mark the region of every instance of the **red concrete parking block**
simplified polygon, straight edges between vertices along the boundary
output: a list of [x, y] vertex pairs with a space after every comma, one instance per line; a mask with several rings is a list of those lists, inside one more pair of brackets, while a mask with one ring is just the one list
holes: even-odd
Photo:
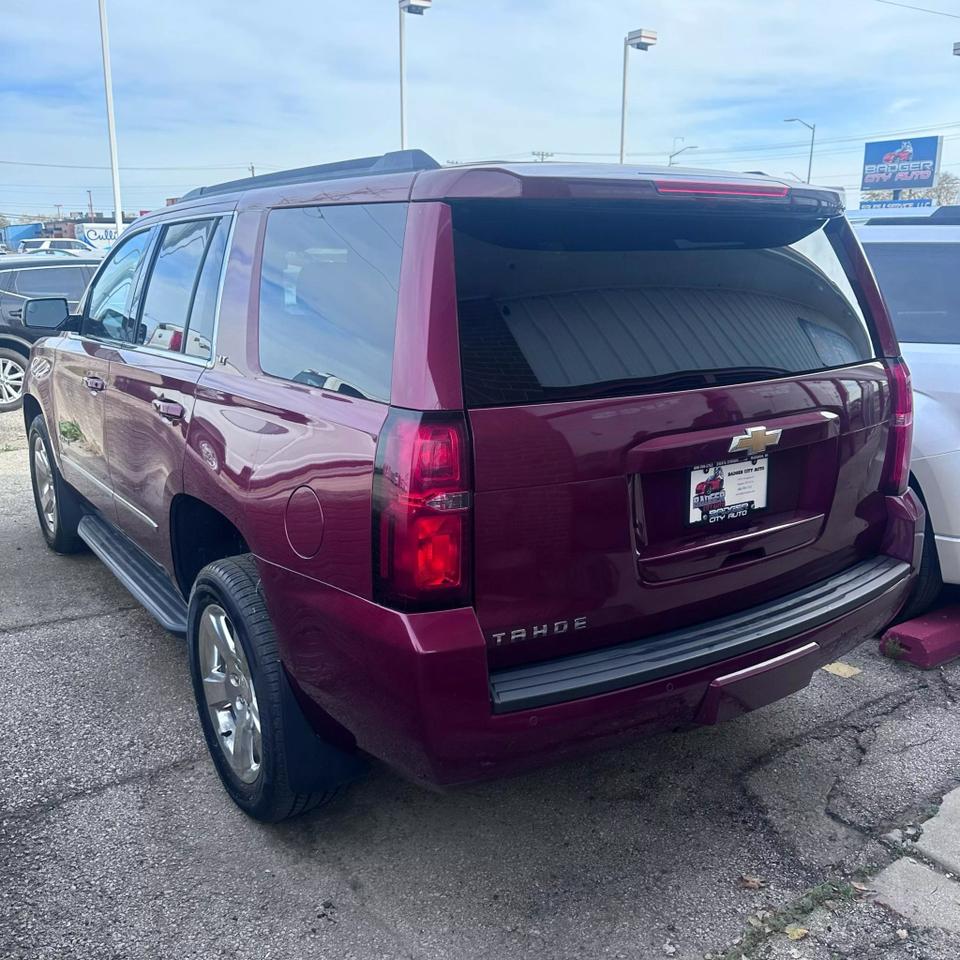
[[903, 660], [924, 669], [932, 669], [960, 656], [960, 605], [953, 605], [936, 610], [890, 628], [882, 637], [880, 643], [881, 653], [894, 659]]

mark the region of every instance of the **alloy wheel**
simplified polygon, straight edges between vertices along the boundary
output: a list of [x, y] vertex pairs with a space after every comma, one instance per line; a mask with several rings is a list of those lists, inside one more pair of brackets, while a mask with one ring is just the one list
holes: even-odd
[[252, 783], [258, 776], [262, 761], [262, 740], [258, 702], [250, 668], [237, 634], [224, 609], [216, 604], [209, 604], [200, 616], [198, 639], [198, 655], [204, 695], [212, 727], [223, 754], [234, 774], [244, 783]]
[[0, 357], [0, 403], [13, 403], [22, 399], [23, 385], [25, 374], [25, 369], [23, 365], [8, 357]]
[[57, 514], [57, 499], [52, 466], [45, 446], [40, 436], [35, 436], [33, 442], [33, 460], [37, 499], [42, 521], [48, 533], [52, 537], [56, 535]]

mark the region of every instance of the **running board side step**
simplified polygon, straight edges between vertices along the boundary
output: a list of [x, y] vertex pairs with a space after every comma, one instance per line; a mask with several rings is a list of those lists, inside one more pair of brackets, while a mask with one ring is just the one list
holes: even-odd
[[102, 518], [94, 514], [88, 514], [81, 519], [78, 526], [78, 535], [141, 605], [169, 632], [182, 636], [186, 634], [187, 618], [187, 605], [165, 571], [144, 553], [142, 549]]

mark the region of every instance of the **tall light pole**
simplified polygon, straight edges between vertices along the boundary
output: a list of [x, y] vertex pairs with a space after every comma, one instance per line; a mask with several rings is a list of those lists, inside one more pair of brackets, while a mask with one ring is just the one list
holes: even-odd
[[105, 0], [98, 0], [102, 53], [102, 57], [106, 104], [113, 193], [115, 212], [116, 230], [118, 238], [123, 229], [122, 208], [121, 200], [113, 100], [108, 31]]
[[405, 14], [421, 15], [432, 6], [432, 0], [398, 0], [399, 18], [399, 62], [400, 96], [400, 148], [405, 150], [407, 145], [406, 126], [405, 73]]
[[[698, 149], [698, 145], [687, 145], [673, 151], [668, 155], [668, 166], [672, 166], [676, 157], [689, 150]], [[676, 146], [676, 139], [680, 139], [682, 141], [683, 138], [675, 138], [674, 146]]]
[[815, 139], [816, 125], [808, 123], [802, 119], [796, 118], [787, 118], [783, 122], [799, 122], [811, 131], [809, 156], [808, 163], [808, 168], [806, 182], [810, 184], [812, 175], [812, 165]]
[[619, 160], [620, 164], [625, 163], [625, 127], [627, 100], [627, 89], [629, 54], [630, 48], [646, 51], [657, 42], [657, 34], [654, 30], [638, 29], [627, 34], [624, 40], [623, 55], [622, 91]]

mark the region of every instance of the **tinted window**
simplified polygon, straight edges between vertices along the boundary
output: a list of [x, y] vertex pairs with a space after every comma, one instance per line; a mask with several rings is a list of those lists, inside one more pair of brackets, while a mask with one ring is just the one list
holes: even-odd
[[389, 400], [401, 253], [406, 211], [404, 203], [277, 209], [269, 214], [265, 239], [261, 285], [259, 333], [260, 363], [265, 373], [349, 395]]
[[164, 228], [157, 253], [148, 280], [135, 342], [158, 349], [181, 351], [196, 281], [209, 237], [216, 224], [216, 220], [203, 220], [170, 225]]
[[141, 261], [149, 243], [151, 231], [147, 230], [121, 240], [116, 246], [91, 289], [83, 326], [83, 333], [88, 336], [115, 339], [129, 339], [132, 326], [129, 311], [133, 288]]
[[866, 244], [865, 248], [876, 275], [892, 317], [898, 338], [903, 342], [960, 343], [960, 244], [883, 242]]
[[841, 263], [819, 221], [739, 218], [726, 215], [672, 216], [639, 213], [625, 205], [474, 201], [454, 206], [455, 245], [463, 377], [467, 404], [477, 406], [637, 394], [764, 379], [856, 363], [875, 356], [868, 329]]
[[0, 291], [6, 291], [11, 292], [13, 291], [15, 272], [11, 271], [0, 271]]
[[78, 301], [82, 295], [89, 277], [88, 272], [80, 267], [46, 267], [21, 269], [18, 273], [16, 282], [17, 292], [24, 296], [33, 297], [63, 297], [70, 301]]
[[222, 267], [230, 221], [225, 219], [220, 221], [215, 233], [209, 245], [197, 286], [189, 322], [184, 352], [190, 355], [208, 359], [212, 356], [212, 344], [216, 307]]

